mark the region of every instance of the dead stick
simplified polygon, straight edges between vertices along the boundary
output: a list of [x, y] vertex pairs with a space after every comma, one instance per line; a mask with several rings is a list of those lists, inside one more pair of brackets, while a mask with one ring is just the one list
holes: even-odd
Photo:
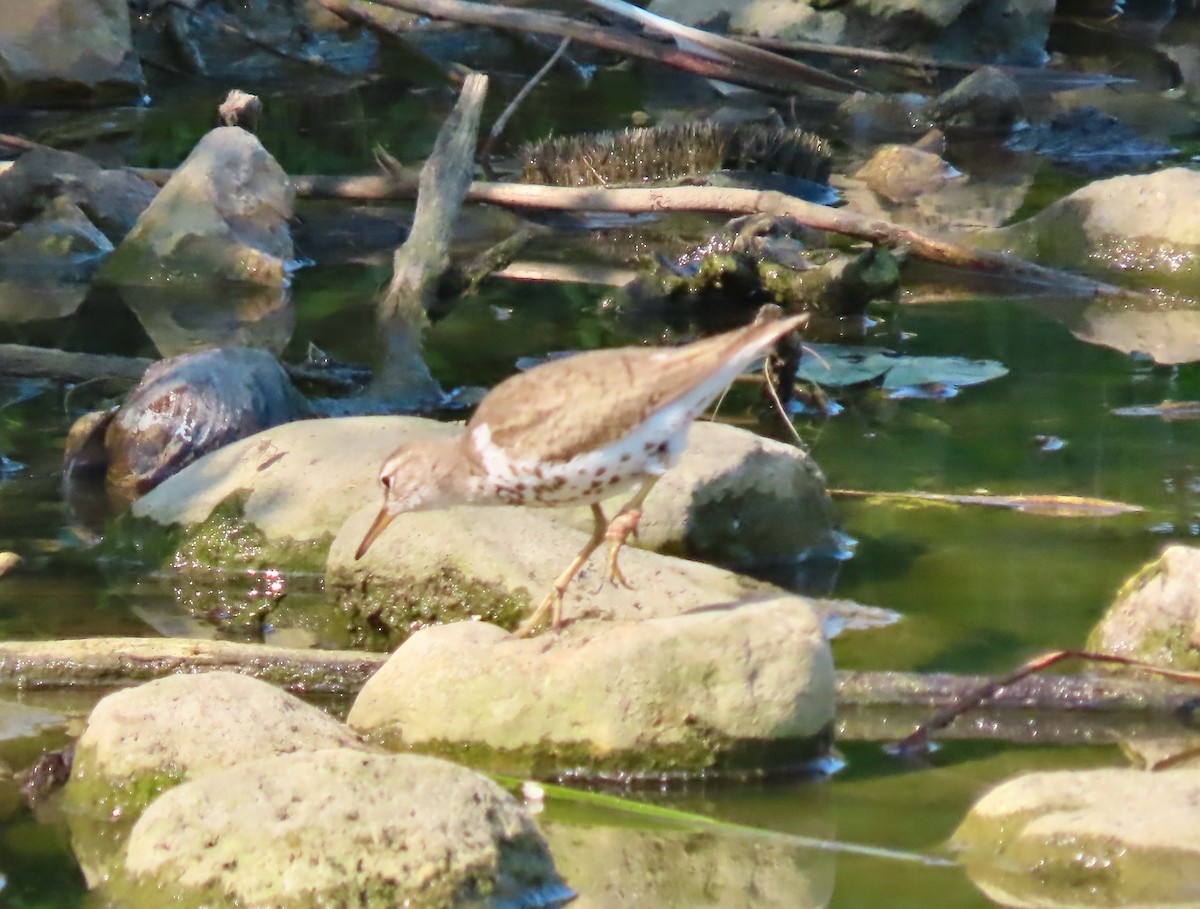
[[846, 209], [832, 209], [777, 192], [723, 187], [571, 188], [518, 184], [475, 184], [469, 190], [467, 199], [513, 207], [530, 207], [555, 210], [642, 212], [708, 212], [727, 215], [760, 213], [793, 218], [804, 225], [894, 247], [904, 247], [922, 259], [1001, 277], [1020, 280], [1055, 290], [1087, 297], [1107, 295], [1141, 300], [1142, 295], [1116, 286], [1004, 254], [972, 248], [951, 240], [936, 238], [898, 224], [865, 216]]
[[564, 37], [554, 52], [538, 71], [525, 83], [493, 123], [488, 135], [477, 154], [476, 158], [490, 178], [494, 175], [490, 165], [490, 159], [492, 147], [503, 132], [509, 120], [535, 86], [545, 77], [553, 66], [562, 56], [570, 45], [570, 38]]
[[231, 642], [184, 639], [95, 638], [57, 641], [0, 643], [0, 684], [27, 689], [45, 689], [121, 685], [178, 674], [227, 669], [262, 679], [292, 690], [313, 693], [346, 694], [356, 692], [386, 659], [388, 655], [342, 651], [301, 650]]
[[[646, 213], [706, 212], [731, 216], [758, 213], [790, 217], [807, 226], [889, 246], [903, 247], [919, 258], [983, 274], [1018, 280], [1059, 292], [1083, 297], [1110, 296], [1131, 300], [1145, 300], [1145, 294], [1005, 254], [971, 248], [953, 240], [936, 238], [899, 224], [861, 215], [847, 209], [832, 209], [777, 192], [721, 187], [570, 188], [528, 184], [475, 182], [469, 187], [465, 200], [520, 209]], [[407, 180], [389, 184], [386, 178], [295, 176], [292, 185], [301, 197], [373, 200], [412, 198], [416, 185]], [[140, 175], [157, 181], [170, 172], [138, 170]]]
[[79, 382], [102, 378], [114, 377], [134, 382], [140, 378], [152, 361], [140, 358], [68, 352], [54, 349], [14, 344], [0, 344], [0, 375], [14, 377], [73, 382]]
[[[930, 734], [946, 727], [956, 718], [990, 700], [995, 700], [999, 693], [1039, 671], [1066, 659], [1080, 659], [1134, 668], [1176, 681], [1200, 682], [1200, 673], [1171, 669], [1116, 655], [1077, 650], [1053, 651], [1033, 658], [1005, 677], [988, 681], [971, 691], [964, 694], [923, 723], [912, 733], [893, 746], [892, 751], [902, 755], [920, 753], [928, 750]], [[1191, 698], [1195, 701], [1199, 693]]]
[[[563, 16], [460, 0], [370, 0], [380, 5], [439, 19], [447, 19], [467, 24], [566, 37], [629, 56], [645, 59], [708, 78], [772, 92], [797, 92], [807, 88], [811, 83], [798, 78], [781, 75], [769, 79], [729, 60], [717, 60], [644, 38], [623, 30], [593, 25]], [[371, 20], [362, 11], [340, 0], [318, 0], [325, 8], [344, 18], [358, 22], [369, 20], [376, 29], [387, 30], [385, 24]], [[835, 77], [827, 77], [827, 87], [845, 91], [843, 79], [831, 84]]]

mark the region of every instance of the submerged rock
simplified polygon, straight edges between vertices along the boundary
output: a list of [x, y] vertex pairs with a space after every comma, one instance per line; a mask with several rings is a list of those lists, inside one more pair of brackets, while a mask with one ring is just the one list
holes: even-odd
[[1200, 670], [1200, 548], [1181, 545], [1167, 546], [1158, 559], [1144, 567], [1124, 584], [1111, 605], [1089, 636], [1087, 648], [1183, 670]]
[[462, 755], [491, 768], [546, 777], [566, 773], [619, 777], [692, 775], [701, 773], [792, 769], [825, 754], [834, 707], [833, 663], [817, 618], [806, 601], [787, 595], [739, 606], [716, 606], [675, 617], [630, 622], [613, 627], [578, 629], [541, 639], [516, 639], [494, 625], [463, 622], [423, 630], [409, 639], [365, 685], [347, 719], [352, 728], [391, 744], [449, 755]]
[[1019, 88], [1011, 76], [996, 67], [983, 67], [970, 74], [935, 100], [931, 111], [933, 119], [944, 130], [965, 133], [988, 135], [1007, 135], [1025, 116]]
[[1194, 903], [1195, 883], [1200, 877], [1200, 772], [1185, 769], [1157, 772], [1123, 769], [1028, 773], [997, 786], [976, 803], [952, 838], [972, 879], [988, 897], [999, 905], [1080, 906], [1182, 906]]
[[200, 140], [102, 268], [97, 280], [117, 287], [162, 354], [167, 357], [203, 346], [248, 345], [280, 352], [290, 338], [292, 318], [287, 292], [293, 249], [287, 221], [293, 213], [293, 191], [287, 175], [253, 135], [237, 127], [219, 127]]
[[0, 30], [0, 97], [5, 103], [34, 105], [126, 102], [139, 99], [145, 90], [143, 74], [132, 46], [128, 0], [22, 0], [5, 5], [4, 29]]
[[61, 318], [74, 313], [88, 292], [87, 281], [113, 248], [108, 239], [84, 214], [75, 203], [59, 196], [36, 217], [0, 242], [0, 322], [21, 322]]
[[1177, 292], [1194, 299], [1200, 295], [1200, 172], [1185, 168], [1173, 168], [1146, 175], [1121, 176], [1093, 182], [1050, 205], [1033, 217], [1009, 227], [971, 234], [972, 243], [994, 249], [1002, 249], [1047, 265], [1085, 270]]
[[126, 168], [105, 169], [82, 155], [45, 147], [38, 147], [21, 154], [9, 169], [0, 174], [0, 220], [21, 224], [44, 213], [48, 200], [64, 199], [72, 203], [114, 244], [121, 241], [158, 192], [158, 187]]
[[122, 500], [142, 495], [202, 456], [263, 429], [296, 419], [305, 412], [305, 404], [274, 357], [265, 351], [243, 348], [227, 348], [184, 355], [153, 363], [110, 420], [87, 414], [72, 429], [64, 459], [66, 466], [96, 467], [96, 440], [102, 431], [106, 477], [111, 494]]
[[294, 909], [449, 909], [509, 906], [535, 907], [560, 905], [572, 895], [556, 872], [549, 851], [525, 809], [491, 780], [447, 762], [413, 755], [372, 755], [346, 749], [272, 757], [213, 772], [168, 792], [149, 807], [130, 832], [122, 872], [107, 888], [126, 908], [162, 906], [164, 892], [183, 904], [213, 907], [284, 906]]
[[961, 178], [962, 174], [950, 165], [938, 155], [912, 145], [893, 145], [881, 146], [868, 162], [854, 174], [855, 178], [864, 181], [874, 192], [892, 202], [904, 202], [939, 189], [950, 180]]

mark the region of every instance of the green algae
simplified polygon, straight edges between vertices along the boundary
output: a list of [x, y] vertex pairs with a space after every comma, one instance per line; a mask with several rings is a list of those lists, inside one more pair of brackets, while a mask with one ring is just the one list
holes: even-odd
[[377, 582], [373, 576], [331, 572], [327, 584], [341, 614], [355, 631], [354, 645], [370, 649], [392, 649], [425, 626], [477, 619], [512, 631], [530, 610], [531, 596], [524, 586], [511, 592], [502, 586], [474, 580], [458, 569], [444, 567], [430, 576], [389, 577], [386, 582]]
[[381, 732], [368, 736], [375, 742], [395, 751], [412, 751], [444, 758], [488, 773], [526, 776], [537, 779], [571, 778], [575, 779], [618, 780], [627, 783], [722, 777], [741, 779], [795, 772], [828, 755], [833, 739], [832, 723], [813, 736], [768, 739], [746, 739], [723, 735], [695, 724], [688, 727], [684, 741], [663, 745], [640, 745], [634, 749], [602, 750], [590, 742], [541, 742], [534, 746], [515, 748], [494, 747], [481, 742], [434, 740], [416, 743], [406, 742], [401, 731]]

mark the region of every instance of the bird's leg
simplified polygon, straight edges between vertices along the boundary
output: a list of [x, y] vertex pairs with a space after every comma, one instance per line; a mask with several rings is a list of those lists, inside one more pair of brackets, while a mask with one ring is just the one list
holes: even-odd
[[592, 535], [567, 568], [555, 582], [553, 587], [530, 617], [514, 632], [517, 637], [529, 637], [547, 610], [553, 608], [551, 623], [551, 628], [556, 630], [561, 627], [563, 601], [565, 592], [574, 577], [606, 538], [606, 529], [610, 526], [599, 504], [594, 502], [591, 507], [594, 521]]
[[646, 498], [659, 479], [658, 475], [651, 475], [644, 480], [642, 485], [614, 517], [608, 525], [605, 537], [608, 541], [609, 548], [605, 578], [609, 583], [633, 589], [633, 585], [628, 582], [619, 568], [618, 559], [619, 553], [630, 536], [636, 536], [637, 529], [642, 513], [642, 507]]

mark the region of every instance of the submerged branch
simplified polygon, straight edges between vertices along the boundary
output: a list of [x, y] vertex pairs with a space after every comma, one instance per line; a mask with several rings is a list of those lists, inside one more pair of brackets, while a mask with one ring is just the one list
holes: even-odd
[[[94, 638], [69, 640], [0, 643], [0, 686], [27, 689], [57, 689], [125, 685], [170, 675], [223, 669], [250, 675], [292, 690], [351, 695], [389, 658], [389, 654], [285, 648], [259, 644], [172, 638]], [[1170, 714], [1198, 698], [1196, 686], [1115, 676], [1033, 676], [994, 691], [987, 705], [992, 709]], [[995, 683], [986, 677], [902, 672], [840, 671], [838, 675], [838, 707], [933, 708], [952, 704]]]

